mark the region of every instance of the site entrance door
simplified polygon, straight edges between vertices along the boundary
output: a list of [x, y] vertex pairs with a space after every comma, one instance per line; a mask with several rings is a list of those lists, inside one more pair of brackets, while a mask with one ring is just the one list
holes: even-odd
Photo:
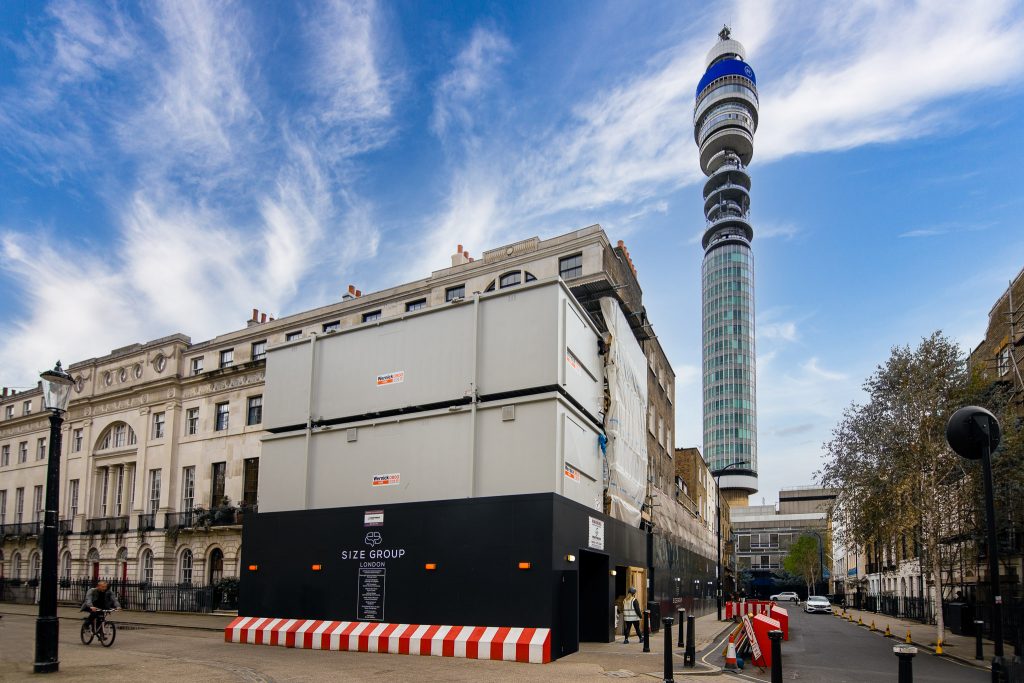
[[579, 638], [581, 642], [610, 642], [613, 638], [613, 597], [612, 592], [613, 582], [609, 570], [609, 555], [584, 550], [580, 552], [579, 573]]

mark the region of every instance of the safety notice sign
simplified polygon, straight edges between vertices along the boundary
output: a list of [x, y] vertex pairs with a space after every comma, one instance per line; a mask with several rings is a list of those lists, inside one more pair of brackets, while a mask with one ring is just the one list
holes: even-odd
[[589, 517], [589, 528], [588, 547], [599, 550], [604, 550], [605, 546], [605, 526], [604, 521], [593, 517]]

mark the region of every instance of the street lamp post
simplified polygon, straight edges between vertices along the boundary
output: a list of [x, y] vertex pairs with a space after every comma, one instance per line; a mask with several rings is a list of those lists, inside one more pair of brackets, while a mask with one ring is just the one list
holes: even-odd
[[[825, 593], [827, 593], [827, 583], [824, 577], [825, 566], [824, 565], [824, 554], [823, 550], [824, 542], [822, 536], [818, 531], [811, 529], [810, 532], [816, 536], [819, 542], [819, 570], [822, 582], [825, 586]], [[815, 586], [818, 584], [815, 581]]]
[[992, 615], [991, 631], [994, 644], [994, 654], [991, 671], [993, 681], [1002, 681], [1004, 674], [1002, 625], [1001, 612], [1002, 598], [999, 584], [998, 553], [991, 462], [991, 452], [998, 447], [1001, 435], [999, 422], [992, 413], [982, 407], [968, 406], [956, 411], [949, 420], [946, 430], [946, 438], [951, 448], [962, 457], [973, 460], [981, 460], [983, 477], [987, 521], [988, 569], [991, 583]]
[[716, 482], [716, 510], [717, 532], [717, 558], [716, 591], [717, 615], [718, 620], [722, 621], [722, 546], [721, 531], [722, 523], [721, 518], [720, 495], [720, 477], [724, 471], [731, 468], [749, 464], [749, 461], [738, 461], [729, 464], [719, 470], [713, 474]]
[[42, 559], [38, 618], [36, 624], [36, 633], [34, 673], [57, 672], [59, 668], [58, 649], [59, 626], [57, 616], [57, 565], [58, 513], [61, 442], [61, 427], [74, 380], [63, 370], [58, 360], [54, 369], [41, 373], [44, 395], [44, 408], [50, 411], [49, 421], [50, 429], [45, 500], [45, 514], [42, 538]]

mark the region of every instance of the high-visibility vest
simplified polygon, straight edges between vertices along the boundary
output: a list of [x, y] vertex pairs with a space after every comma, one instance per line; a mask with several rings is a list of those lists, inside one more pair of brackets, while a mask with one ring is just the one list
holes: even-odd
[[636, 613], [634, 606], [635, 596], [630, 595], [625, 598], [623, 605], [623, 617], [625, 621], [639, 621], [639, 617]]

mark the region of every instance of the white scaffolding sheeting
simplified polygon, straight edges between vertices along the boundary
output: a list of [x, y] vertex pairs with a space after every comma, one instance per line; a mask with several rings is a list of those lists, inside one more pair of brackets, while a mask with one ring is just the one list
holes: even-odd
[[607, 297], [600, 300], [601, 310], [610, 335], [606, 359], [606, 371], [610, 400], [606, 416], [607, 456], [607, 486], [610, 499], [610, 515], [635, 527], [640, 524], [642, 506], [645, 498], [648, 461], [646, 434], [647, 402], [647, 363], [646, 358], [616, 300]]

